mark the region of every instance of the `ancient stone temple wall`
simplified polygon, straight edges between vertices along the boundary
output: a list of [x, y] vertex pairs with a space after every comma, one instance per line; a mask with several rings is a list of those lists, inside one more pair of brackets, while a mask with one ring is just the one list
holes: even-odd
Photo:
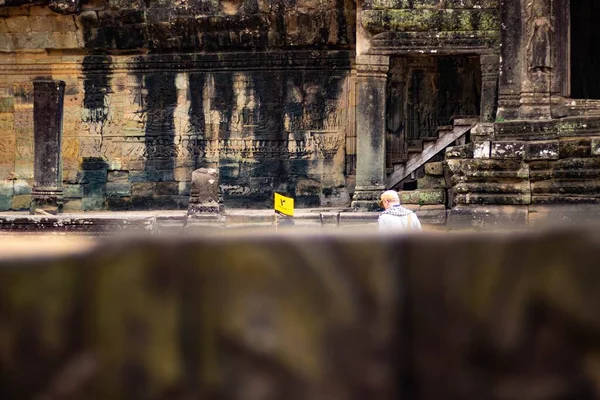
[[493, 47], [499, 38], [500, 29], [500, 12], [498, 0], [449, 1], [437, 0], [394, 1], [383, 0], [364, 1], [361, 14], [361, 24], [369, 34], [363, 38], [371, 42], [361, 47], [370, 51], [395, 53], [422, 50], [433, 50], [433, 53], [456, 52], [477, 52], [482, 49]]
[[28, 208], [33, 176], [33, 81], [40, 78], [66, 81], [63, 127], [63, 178], [65, 210], [177, 208], [187, 206], [192, 170], [203, 166], [220, 166], [225, 205], [268, 207], [274, 190], [296, 197], [298, 206], [345, 205], [350, 202], [346, 181], [346, 136], [352, 135], [352, 115], [349, 111], [354, 34], [353, 3], [345, 0], [284, 2], [280, 1], [201, 1], [189, 2], [82, 2], [72, 14], [58, 14], [45, 5], [0, 6], [0, 203], [0, 210]]

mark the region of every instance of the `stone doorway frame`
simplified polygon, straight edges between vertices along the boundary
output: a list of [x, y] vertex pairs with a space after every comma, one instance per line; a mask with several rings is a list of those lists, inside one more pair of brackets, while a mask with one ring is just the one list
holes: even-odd
[[386, 112], [387, 90], [392, 57], [422, 55], [440, 56], [444, 55], [463, 56], [480, 56], [480, 62], [482, 79], [480, 112], [481, 120], [490, 122], [494, 121], [498, 89], [499, 59], [499, 49], [483, 43], [467, 47], [461, 46], [449, 46], [433, 47], [426, 44], [422, 46], [408, 47], [389, 39], [389, 33], [383, 33], [375, 36], [371, 42], [372, 46], [366, 54], [356, 56], [356, 142], [357, 155], [356, 174], [356, 185], [351, 207], [355, 209], [373, 210], [377, 209], [377, 201], [382, 191], [386, 189], [386, 147], [387, 117]]

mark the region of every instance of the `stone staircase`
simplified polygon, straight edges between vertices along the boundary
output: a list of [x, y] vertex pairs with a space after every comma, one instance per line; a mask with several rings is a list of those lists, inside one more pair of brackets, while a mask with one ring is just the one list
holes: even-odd
[[454, 117], [452, 125], [438, 127], [435, 137], [424, 137], [418, 140], [408, 140], [406, 144], [407, 158], [405, 162], [394, 165], [393, 171], [389, 171], [386, 183], [386, 188], [393, 188], [409, 176], [433, 157], [442, 151], [453, 143], [461, 140], [480, 119], [476, 116], [462, 116], [458, 117]]
[[566, 110], [568, 116], [595, 116], [600, 115], [600, 100], [574, 99], [573, 100], [569, 100], [565, 106]]

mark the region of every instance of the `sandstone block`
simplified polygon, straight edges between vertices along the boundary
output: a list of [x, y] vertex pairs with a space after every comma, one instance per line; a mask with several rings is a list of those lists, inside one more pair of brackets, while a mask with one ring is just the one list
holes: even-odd
[[0, 33], [8, 33], [9, 31], [8, 25], [6, 24], [6, 20], [2, 18], [0, 18]]
[[63, 197], [66, 198], [82, 198], [83, 196], [83, 186], [78, 184], [64, 184], [63, 187]]
[[8, 28], [8, 32], [13, 33], [22, 33], [31, 31], [31, 27], [29, 23], [29, 16], [15, 16], [7, 19], [5, 21]]
[[14, 188], [12, 180], [2, 180], [4, 181], [0, 181], [0, 196], [12, 196], [14, 193]]
[[156, 183], [154, 182], [145, 182], [141, 183], [133, 183], [131, 188], [132, 194], [133, 196], [144, 197], [149, 197], [153, 195], [154, 195], [156, 188]]
[[191, 186], [191, 182], [179, 182], [178, 187], [178, 191], [179, 195], [184, 196], [189, 196], [190, 194]]
[[491, 146], [491, 150], [490, 157], [493, 159], [522, 159], [524, 154], [525, 142], [517, 141], [510, 141], [506, 142], [502, 141], [503, 142], [492, 142]]
[[77, 34], [74, 32], [54, 32], [52, 35], [52, 39], [51, 46], [47, 46], [50, 48], [63, 49], [74, 49], [79, 47], [79, 42]]
[[567, 169], [596, 169], [600, 168], [600, 158], [592, 157], [594, 158], [572, 158], [555, 161], [551, 164], [551, 167], [556, 170]]
[[488, 171], [496, 172], [505, 171], [516, 171], [522, 169], [526, 164], [520, 161], [514, 160], [475, 159], [453, 159], [445, 162], [451, 172], [464, 174]]
[[445, 154], [446, 159], [467, 159], [473, 157], [473, 145], [471, 142], [470, 144], [455, 146], [447, 148]]
[[129, 182], [129, 171], [115, 170], [109, 170], [107, 174], [107, 182], [118, 183], [125, 183]]
[[443, 162], [429, 162], [424, 165], [424, 170], [426, 175], [441, 176], [443, 176], [444, 173]]
[[490, 158], [490, 142], [488, 141], [479, 141], [473, 143], [473, 157], [477, 159], [481, 159]]
[[83, 185], [82, 184], [83, 188], [84, 197], [104, 197], [105, 193], [105, 186], [106, 184], [102, 182], [91, 182], [93, 183], [88, 183]]
[[528, 142], [525, 148], [525, 160], [559, 160], [559, 140], [550, 140], [548, 141], [542, 141]]
[[45, 32], [27, 32], [19, 34], [13, 34], [14, 45], [15, 49], [35, 49], [56, 48], [52, 35]]
[[600, 156], [600, 138], [592, 138], [591, 141], [591, 155], [594, 156]]
[[0, 34], [0, 51], [7, 52], [11, 52], [15, 50], [15, 46], [14, 39], [12, 34], [7, 34], [4, 33]]
[[86, 197], [81, 200], [81, 209], [85, 211], [103, 210], [105, 207], [105, 201], [104, 197]]
[[149, 204], [150, 207], [158, 209], [178, 209], [180, 204], [179, 203], [179, 196], [167, 195], [156, 195], [152, 197], [152, 200]]
[[10, 7], [8, 10], [8, 15], [9, 17], [28, 16], [30, 15], [30, 8], [26, 6], [22, 6], [20, 7]]
[[445, 225], [447, 220], [447, 211], [444, 205], [444, 209], [424, 209], [425, 206], [422, 206], [416, 213], [420, 220], [421, 224], [432, 225]]
[[546, 181], [531, 182], [531, 189], [532, 193], [537, 194], [573, 195], [594, 195], [600, 198], [600, 180], [573, 181], [551, 180], [544, 180]]
[[559, 140], [559, 158], [586, 157], [590, 157], [591, 153], [591, 140], [588, 138], [569, 138]]
[[497, 194], [530, 193], [531, 189], [528, 181], [524, 181], [522, 182], [463, 182], [457, 184], [452, 188], [455, 194], [471, 194], [476, 193]]
[[31, 192], [31, 187], [30, 183], [24, 180], [18, 179], [17, 179], [13, 181], [13, 186], [14, 194], [17, 195], [23, 195], [30, 194]]
[[14, 177], [18, 179], [30, 180], [33, 179], [33, 165], [28, 163], [16, 163], [14, 167]]
[[158, 195], [178, 195], [179, 193], [179, 182], [157, 182], [156, 185], [155, 194]]
[[56, 15], [54, 12], [47, 7], [43, 6], [31, 6], [29, 10], [29, 14], [27, 15], [34, 16], [52, 16]]
[[179, 168], [175, 168], [174, 173], [174, 179], [177, 181], [183, 182], [192, 180], [191, 179], [192, 173], [192, 168], [180, 167]]
[[131, 196], [131, 184], [127, 182], [108, 182], [105, 187], [106, 195], [109, 196], [126, 197]]
[[531, 193], [515, 194], [490, 194], [469, 193], [465, 194], [455, 194], [453, 200], [456, 205], [509, 205], [527, 205], [531, 203]]
[[441, 204], [445, 204], [446, 198], [446, 191], [443, 189], [418, 189], [420, 190], [409, 191], [405, 191], [400, 193], [400, 199], [402, 204], [415, 204], [422, 205]]
[[81, 174], [79, 183], [105, 183], [107, 180], [107, 170], [84, 170]]
[[0, 194], [0, 211], [7, 211], [11, 209], [12, 203], [12, 196], [8, 196]]
[[417, 180], [417, 189], [442, 189], [446, 187], [446, 183], [444, 177], [428, 175], [424, 175], [426, 176]]
[[29, 21], [32, 31], [37, 32], [50, 32], [54, 30], [53, 23], [53, 18], [46, 16], [33, 16], [29, 17]]
[[494, 136], [494, 123], [479, 123], [471, 129], [471, 137], [474, 141], [478, 141], [493, 140]]
[[14, 97], [0, 97], [0, 113], [12, 113], [14, 110]]
[[[142, 171], [144, 170], [139, 171], [129, 169], [129, 181], [133, 183], [140, 183], [152, 181], [158, 181], [158, 174], [154, 171]], [[127, 166], [131, 168], [131, 165], [127, 165]]]
[[67, 15], [56, 15], [52, 21], [53, 27], [53, 31], [58, 32], [73, 32], [77, 30], [76, 26], [75, 21], [73, 16]]
[[64, 199], [63, 200], [63, 210], [66, 211], [78, 211], [83, 209], [82, 203], [82, 199], [70, 199], [66, 198]]
[[30, 207], [31, 199], [31, 195], [29, 194], [27, 195], [16, 195], [12, 197], [12, 201], [11, 208], [13, 210], [28, 210]]
[[131, 199], [130, 197], [113, 195], [108, 197], [107, 196], [106, 202], [107, 208], [110, 210], [126, 210], [130, 208], [131, 203]]

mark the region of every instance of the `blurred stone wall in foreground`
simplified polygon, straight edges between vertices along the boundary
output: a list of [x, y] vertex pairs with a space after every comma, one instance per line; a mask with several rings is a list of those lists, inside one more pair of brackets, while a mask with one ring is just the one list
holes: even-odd
[[0, 261], [0, 399], [250, 399], [591, 399], [600, 396], [600, 248], [597, 235], [582, 230], [543, 233], [413, 236], [389, 237], [346, 235], [213, 236], [209, 238], [120, 240], [101, 245], [90, 253], [47, 259], [11, 259], [4, 256]]

